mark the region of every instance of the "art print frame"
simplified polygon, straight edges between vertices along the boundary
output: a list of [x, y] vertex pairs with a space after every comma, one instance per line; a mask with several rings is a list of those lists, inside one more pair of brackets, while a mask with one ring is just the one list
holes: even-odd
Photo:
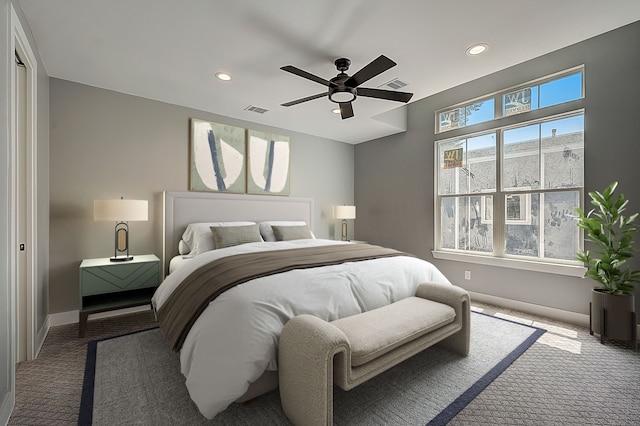
[[290, 137], [282, 135], [248, 129], [247, 134], [247, 193], [251, 194], [272, 195], [290, 195]]
[[244, 193], [246, 189], [246, 133], [245, 129], [195, 118], [191, 118], [190, 125], [189, 190], [194, 191]]

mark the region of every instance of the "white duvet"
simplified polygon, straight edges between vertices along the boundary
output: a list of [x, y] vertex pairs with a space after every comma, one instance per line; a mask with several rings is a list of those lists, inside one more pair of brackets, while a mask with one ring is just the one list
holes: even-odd
[[[328, 321], [370, 310], [413, 295], [419, 283], [427, 281], [449, 283], [445, 276], [429, 262], [409, 256], [401, 256], [371, 260], [352, 262], [339, 265], [291, 271], [252, 280], [227, 291], [211, 302], [192, 327], [180, 352], [181, 371], [186, 378], [186, 385], [191, 397], [205, 417], [212, 418], [245, 393], [251, 383], [258, 379], [267, 370], [276, 370], [278, 337], [285, 323], [298, 314], [311, 314]], [[199, 255], [167, 277], [157, 290], [152, 301], [155, 309], [159, 309], [171, 293], [191, 271], [213, 260], [236, 254], [269, 250], [343, 243], [331, 240], [309, 239], [284, 242], [267, 242], [253, 243], [207, 252]]]

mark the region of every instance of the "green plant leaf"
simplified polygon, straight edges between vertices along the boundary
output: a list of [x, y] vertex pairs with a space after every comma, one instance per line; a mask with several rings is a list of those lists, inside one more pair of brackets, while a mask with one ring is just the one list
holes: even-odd
[[613, 197], [619, 182], [613, 182], [601, 193], [597, 191], [589, 192], [591, 203], [595, 208], [586, 213], [578, 207], [574, 208], [578, 215], [576, 225], [584, 231], [584, 240], [594, 245], [593, 253], [587, 250], [576, 253], [576, 259], [583, 263], [587, 269], [584, 275], [601, 284], [603, 289], [612, 294], [622, 294], [632, 292], [636, 284], [640, 283], [640, 271], [631, 269], [625, 263], [633, 257], [638, 250], [634, 247], [633, 236], [637, 230], [633, 223], [638, 217], [640, 213], [635, 213], [626, 218], [623, 214], [629, 202], [623, 194]]

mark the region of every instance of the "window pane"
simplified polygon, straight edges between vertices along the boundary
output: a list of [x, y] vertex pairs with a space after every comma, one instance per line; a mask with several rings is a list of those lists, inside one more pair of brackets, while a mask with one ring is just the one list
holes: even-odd
[[527, 256], [538, 257], [539, 249], [539, 194], [509, 194], [505, 196], [505, 203], [506, 217], [512, 219], [507, 219], [505, 225], [505, 253], [511, 255]]
[[467, 139], [467, 166], [469, 181], [469, 192], [495, 192], [496, 188], [496, 138], [494, 133], [478, 136]]
[[494, 119], [495, 113], [495, 107], [494, 98], [489, 99], [473, 103], [465, 107], [466, 123], [467, 126], [479, 123], [490, 121]]
[[504, 131], [503, 136], [503, 165], [502, 190], [538, 189], [540, 184], [539, 169], [540, 169], [539, 152], [539, 143], [540, 125], [535, 125], [525, 126]]
[[579, 115], [541, 124], [543, 165], [542, 163], [544, 180], [542, 188], [575, 188], [583, 186], [584, 164], [584, 115]]
[[439, 125], [438, 131], [440, 132], [453, 129], [464, 126], [464, 118], [462, 115], [465, 111], [463, 109], [461, 115], [461, 109], [456, 108], [438, 113], [438, 119]]
[[578, 73], [556, 79], [540, 85], [540, 106], [541, 108], [558, 104], [582, 98], [582, 73]]
[[480, 252], [493, 252], [493, 196], [472, 196], [470, 199], [471, 208], [470, 227], [469, 233], [470, 243], [470, 250]]
[[438, 143], [439, 159], [439, 195], [463, 194], [474, 192], [495, 192], [496, 186], [496, 150], [495, 133], [470, 138]]
[[466, 193], [468, 187], [467, 176], [461, 171], [465, 164], [466, 143], [466, 139], [439, 143], [438, 147], [439, 155], [439, 195], [445, 195], [461, 193]]
[[579, 229], [572, 217], [574, 213], [574, 207], [579, 206], [580, 200], [580, 193], [577, 191], [569, 191], [565, 192], [556, 192], [543, 194], [544, 204], [544, 234], [542, 239], [544, 246], [544, 257], [554, 259], [575, 260], [575, 255], [579, 248]]
[[457, 249], [457, 238], [458, 230], [456, 224], [456, 210], [457, 198], [453, 197], [442, 198], [440, 215], [441, 221], [441, 247], [447, 249]]
[[458, 248], [458, 230], [456, 213], [457, 209], [457, 203], [458, 199], [454, 197], [448, 197], [442, 199], [440, 206], [440, 247], [448, 249], [454, 249]]
[[442, 200], [441, 209], [441, 248], [481, 252], [493, 252], [493, 214], [493, 196], [466, 196], [464, 197], [447, 197]]
[[438, 113], [438, 132], [441, 132], [493, 120], [495, 117], [495, 102], [493, 98], [483, 100], [474, 102], [463, 106]]

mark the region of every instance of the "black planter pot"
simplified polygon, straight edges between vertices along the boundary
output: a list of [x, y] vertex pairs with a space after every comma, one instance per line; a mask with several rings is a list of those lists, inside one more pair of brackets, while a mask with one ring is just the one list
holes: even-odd
[[633, 294], [617, 295], [610, 294], [600, 289], [592, 289], [592, 301], [590, 305], [590, 334], [600, 334], [602, 344], [607, 339], [618, 340], [627, 342], [635, 347], [636, 343], [636, 327], [635, 298]]

